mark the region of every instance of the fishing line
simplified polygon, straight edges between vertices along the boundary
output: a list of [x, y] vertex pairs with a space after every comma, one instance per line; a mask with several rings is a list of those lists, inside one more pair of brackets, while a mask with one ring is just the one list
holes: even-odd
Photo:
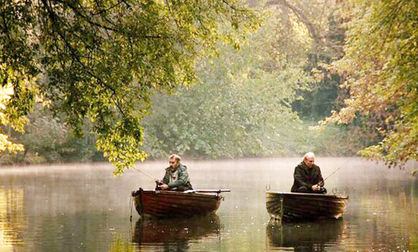
[[133, 200], [133, 196], [131, 196], [129, 201], [130, 209], [130, 221], [132, 225], [132, 214], [133, 202], [132, 198]]
[[130, 225], [129, 232], [129, 236], [132, 237], [133, 232], [132, 217], [133, 200], [133, 198], [135, 197], [131, 196], [130, 199], [130, 203], [129, 201], [130, 207]]

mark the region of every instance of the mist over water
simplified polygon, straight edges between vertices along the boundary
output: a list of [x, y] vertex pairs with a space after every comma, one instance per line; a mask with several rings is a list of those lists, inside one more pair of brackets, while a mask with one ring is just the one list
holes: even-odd
[[[76, 164], [18, 167], [8, 167], [0, 169], [0, 246], [4, 251], [213, 251], [271, 251], [275, 250], [318, 251], [416, 251], [418, 247], [417, 211], [418, 207], [418, 181], [407, 172], [417, 167], [417, 163], [409, 163], [405, 170], [387, 169], [384, 165], [355, 158], [333, 158], [317, 157], [316, 162], [320, 167], [325, 178], [339, 168], [337, 172], [329, 177], [325, 183], [329, 194], [347, 194], [350, 198], [343, 220], [288, 224], [281, 226], [270, 220], [265, 205], [265, 190], [289, 191], [292, 184], [294, 167], [300, 162], [300, 158], [245, 159], [235, 160], [195, 161], [183, 160], [188, 167], [194, 189], [210, 189], [229, 188], [232, 192], [223, 194], [224, 198], [216, 215], [185, 220], [149, 220], [141, 221], [136, 211], [130, 204], [130, 192], [139, 188], [155, 188], [151, 178], [135, 170], [129, 170], [120, 177], [113, 176], [111, 166], [105, 163], [93, 164]], [[166, 161], [148, 161], [135, 167], [156, 178], [163, 178], [164, 168], [168, 166]], [[133, 218], [130, 223], [131, 210]]]

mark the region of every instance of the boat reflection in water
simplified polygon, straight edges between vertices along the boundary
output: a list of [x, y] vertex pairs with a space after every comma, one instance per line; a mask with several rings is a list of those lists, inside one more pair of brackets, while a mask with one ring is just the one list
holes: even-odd
[[324, 220], [313, 222], [290, 223], [280, 224], [280, 221], [271, 219], [267, 226], [266, 231], [269, 242], [270, 250], [289, 248], [293, 248], [296, 251], [326, 251], [333, 250], [341, 237], [343, 233], [344, 223], [342, 219], [334, 220]]
[[190, 243], [196, 242], [203, 239], [217, 239], [219, 236], [220, 224], [219, 217], [215, 214], [204, 216], [196, 216], [191, 218], [181, 219], [140, 219], [136, 222], [133, 242], [139, 245], [139, 247], [146, 249], [150, 249], [154, 248], [160, 252], [162, 248], [165, 251], [185, 251], [189, 249]]

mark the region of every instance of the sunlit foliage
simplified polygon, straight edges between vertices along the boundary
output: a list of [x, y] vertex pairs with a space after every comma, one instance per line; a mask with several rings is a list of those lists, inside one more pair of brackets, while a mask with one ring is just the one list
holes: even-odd
[[[266, 22], [257, 32], [241, 43], [241, 47], [238, 51], [229, 46], [221, 47], [219, 57], [206, 60], [199, 65], [199, 84], [190, 88], [180, 88], [174, 96], [155, 96], [152, 113], [145, 121], [147, 131], [146, 144], [149, 151], [153, 156], [163, 156], [172, 151], [176, 151], [183, 154], [216, 158], [223, 158], [277, 155], [288, 155], [300, 151], [304, 151], [304, 128], [296, 113], [292, 109], [291, 104], [297, 97], [296, 91], [300, 89], [306, 89], [309, 83], [315, 81], [303, 70], [303, 50], [298, 52], [302, 44], [294, 44], [295, 50], [290, 52], [283, 50], [280, 31], [287, 29], [277, 17], [270, 12], [264, 12]], [[290, 53], [296, 57], [288, 57]]]
[[347, 37], [344, 49], [345, 55], [342, 59], [333, 63], [331, 68], [344, 76], [346, 80], [342, 87], [348, 90], [349, 96], [345, 101], [345, 107], [328, 118], [326, 122], [348, 123], [361, 116], [380, 123], [377, 128], [381, 138], [380, 142], [361, 151], [364, 156], [384, 161], [390, 166], [404, 163], [409, 160], [417, 160], [418, 146], [418, 84], [417, 60], [418, 50], [417, 41], [418, 29], [418, 2], [413, 0], [377, 1], [350, 0], [342, 2], [341, 11], [346, 21]]
[[[0, 87], [0, 125], [9, 125], [9, 127], [19, 132], [24, 132], [24, 126], [28, 119], [24, 116], [17, 115], [16, 113], [10, 113], [16, 111], [8, 111], [8, 105], [11, 101], [12, 94], [14, 94], [12, 84], [8, 83]], [[24, 150], [24, 146], [21, 144], [17, 144], [10, 140], [7, 132], [3, 132], [5, 128], [0, 128], [0, 152], [7, 151], [13, 153]], [[5, 68], [0, 69], [4, 70]]]
[[339, 27], [340, 20], [335, 17], [336, 7], [336, 1], [332, 0], [272, 0], [267, 2], [267, 5], [271, 7], [276, 14], [282, 25], [285, 29], [275, 31], [280, 39], [280, 46], [286, 53], [289, 58], [298, 58], [300, 62], [305, 64], [305, 71], [311, 72], [319, 81], [310, 83], [312, 88], [305, 90], [301, 90], [298, 92], [304, 99], [299, 99], [293, 103], [293, 108], [300, 115], [303, 120], [316, 121], [330, 115], [330, 111], [338, 107], [340, 99], [336, 99], [340, 91], [338, 84], [340, 80], [338, 74], [331, 73], [321, 65], [328, 63], [341, 57], [344, 35], [344, 30]]
[[[156, 97], [151, 115], [146, 120], [147, 131], [146, 146], [153, 157], [162, 157], [173, 151], [201, 157], [240, 157], [302, 154], [310, 150], [322, 155], [352, 155], [360, 148], [364, 147], [363, 142], [358, 139], [366, 139], [362, 134], [355, 138], [351, 136], [347, 127], [329, 126], [323, 131], [310, 131], [309, 127], [319, 115], [327, 114], [336, 96], [335, 92], [324, 90], [325, 85], [336, 87], [337, 80], [330, 81], [331, 77], [321, 78], [319, 89], [317, 80], [313, 78], [310, 70], [316, 66], [319, 59], [327, 62], [339, 54], [332, 38], [341, 43], [340, 31], [336, 26], [334, 21], [328, 17], [332, 11], [327, 9], [318, 2], [292, 1], [293, 6], [289, 5], [290, 1], [279, 1], [265, 9], [263, 15], [265, 22], [258, 31], [241, 44], [241, 50], [237, 51], [229, 47], [221, 47], [219, 58], [209, 60], [200, 65], [200, 84], [187, 89], [181, 89], [172, 97]], [[302, 96], [318, 88], [315, 97], [307, 96], [307, 101], [302, 101]], [[300, 110], [294, 111], [294, 102], [304, 102], [305, 106], [299, 106]], [[319, 112], [314, 114], [306, 108], [315, 106]], [[303, 122], [298, 117], [302, 115], [313, 121]], [[322, 52], [317, 48], [329, 48]], [[323, 16], [312, 10], [318, 10]], [[362, 129], [355, 129], [356, 134]], [[329, 26], [327, 22], [334, 22]]]
[[[154, 92], [168, 92], [177, 86], [189, 86], [195, 78], [194, 66], [197, 60], [206, 53], [214, 50], [215, 43], [219, 40], [228, 41], [236, 44], [236, 36], [232, 30], [249, 28], [257, 25], [253, 15], [234, 0], [198, 1], [161, 1], [111, 0], [101, 1], [57, 0], [23, 1], [5, 0], [0, 4], [0, 81], [3, 87], [11, 89], [8, 101], [4, 103], [2, 125], [10, 124], [17, 131], [23, 131], [25, 117], [32, 109], [36, 96], [42, 96], [51, 103], [51, 110], [65, 116], [67, 125], [71, 127], [78, 136], [82, 134], [82, 126], [87, 118], [93, 123], [93, 130], [97, 135], [96, 147], [112, 162], [116, 165], [115, 174], [121, 173], [123, 169], [134, 165], [135, 160], [144, 160], [146, 155], [142, 148], [143, 138], [142, 118], [147, 112], [150, 106], [149, 99]], [[13, 145], [2, 132], [2, 146], [10, 151], [22, 150], [22, 146]], [[219, 32], [219, 23], [228, 24], [233, 28], [227, 33]]]

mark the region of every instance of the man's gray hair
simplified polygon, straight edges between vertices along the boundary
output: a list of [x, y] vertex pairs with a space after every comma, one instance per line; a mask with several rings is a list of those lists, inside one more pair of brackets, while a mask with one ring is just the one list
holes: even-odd
[[304, 160], [308, 158], [315, 158], [315, 154], [312, 152], [307, 152], [304, 156], [303, 158]]
[[171, 154], [173, 155], [170, 155], [169, 159], [173, 159], [173, 158], [177, 161], [175, 162], [180, 162], [181, 161], [181, 157], [180, 156], [176, 154]]

